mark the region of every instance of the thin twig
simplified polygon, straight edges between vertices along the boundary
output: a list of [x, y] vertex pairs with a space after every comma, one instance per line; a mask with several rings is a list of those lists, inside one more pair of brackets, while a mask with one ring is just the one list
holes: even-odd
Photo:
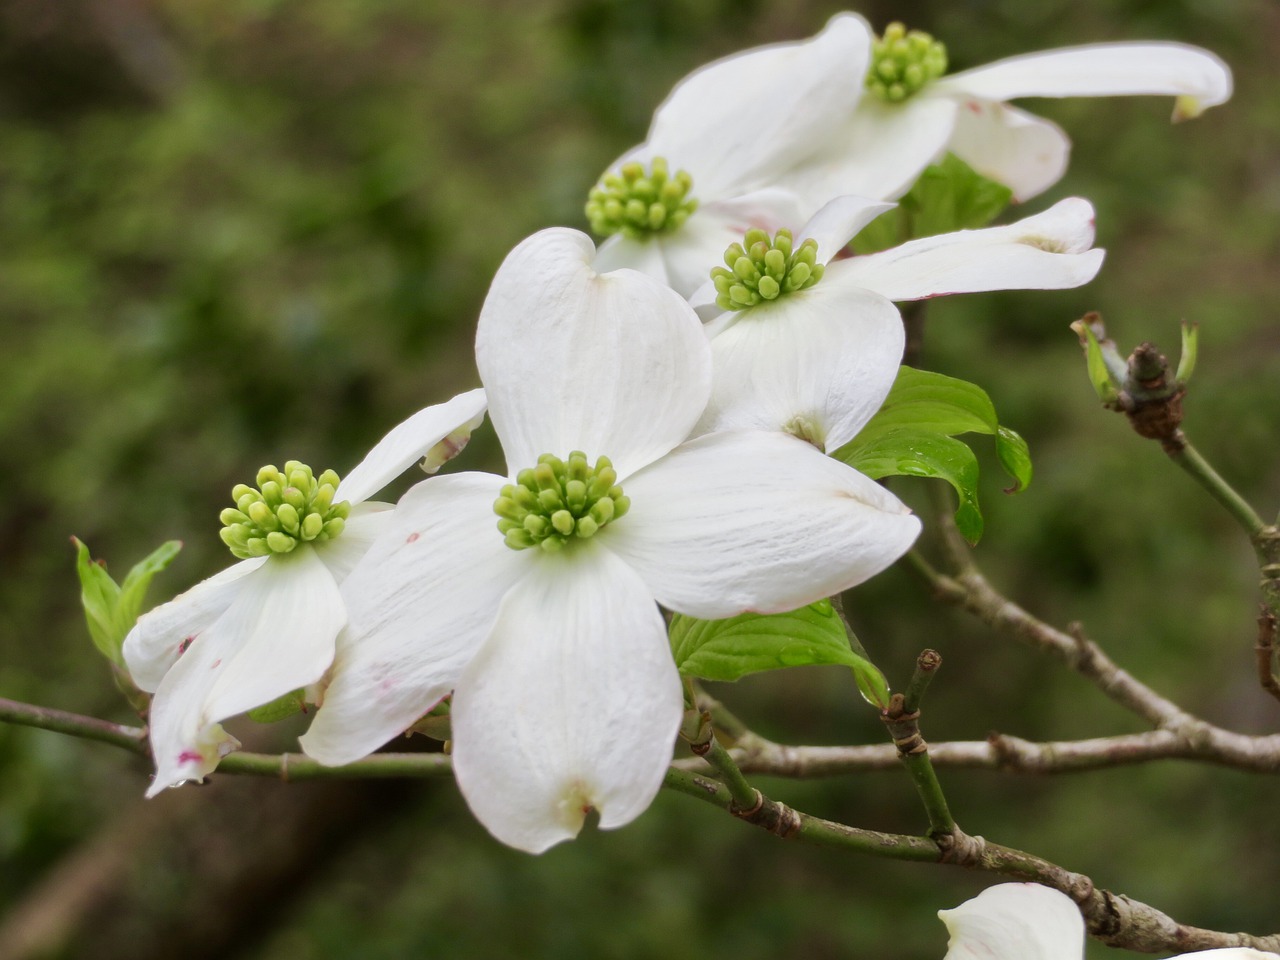
[[1230, 513], [1253, 540], [1266, 528], [1264, 522], [1244, 499], [1203, 457], [1186, 439], [1184, 433], [1179, 430], [1177, 436], [1178, 443], [1163, 445], [1171, 460], [1189, 475]]

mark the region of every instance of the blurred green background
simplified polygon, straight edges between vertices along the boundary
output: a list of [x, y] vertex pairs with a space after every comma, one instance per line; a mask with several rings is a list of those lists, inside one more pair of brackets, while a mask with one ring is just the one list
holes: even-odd
[[[706, 60], [753, 44], [814, 34], [839, 3], [748, 0], [376, 0], [8, 0], [0, 10], [0, 396], [0, 695], [126, 721], [130, 719], [83, 628], [68, 536], [78, 535], [119, 574], [164, 538], [187, 546], [153, 591], [161, 600], [227, 564], [215, 521], [231, 486], [267, 462], [293, 457], [342, 471], [404, 415], [476, 384], [469, 337], [490, 276], [513, 243], [545, 224], [583, 225], [584, 193], [609, 161], [643, 136], [651, 111], [677, 79]], [[932, 305], [924, 365], [980, 382], [1032, 446], [1038, 474], [1028, 493], [1004, 498], [992, 461], [986, 472], [987, 536], [977, 553], [1000, 587], [1056, 624], [1079, 618], [1120, 663], [1206, 718], [1245, 731], [1275, 730], [1280, 708], [1259, 691], [1251, 669], [1256, 575], [1248, 546], [1221, 509], [1092, 399], [1069, 322], [1090, 308], [1102, 310], [1123, 349], [1149, 338], [1176, 352], [1179, 319], [1202, 324], [1201, 364], [1187, 406], [1189, 435], [1268, 517], [1280, 501], [1280, 330], [1273, 307], [1280, 256], [1280, 9], [1265, 0], [914, 0], [862, 5], [877, 28], [899, 17], [946, 40], [955, 69], [1047, 46], [1125, 39], [1179, 39], [1213, 48], [1236, 69], [1236, 98], [1193, 123], [1170, 128], [1168, 98], [1030, 102], [1075, 138], [1072, 172], [1029, 211], [1072, 193], [1091, 198], [1108, 261], [1099, 279], [1080, 291], [964, 297]], [[777, 841], [681, 796], [663, 795], [638, 823], [530, 858], [498, 846], [471, 819], [452, 784], [279, 784], [224, 777], [143, 802], [148, 765], [110, 748], [0, 725], [0, 958], [399, 958], [420, 956], [602, 958], [942, 958], [947, 936], [933, 916], [993, 881], [947, 868], [891, 863]], [[1048, 779], [945, 770], [953, 810], [968, 831], [1034, 851], [1202, 927], [1274, 932], [1280, 843], [1274, 778], [1173, 763]], [[980, 738], [992, 729], [1040, 740], [1141, 730], [1085, 682], [939, 607], [898, 567], [848, 597], [863, 641], [897, 684], [921, 647], [937, 646], [947, 661], [927, 704], [925, 733], [931, 740]], [[716, 692], [762, 734], [793, 743], [880, 743], [884, 732], [840, 669], [808, 668], [755, 677]], [[761, 782], [777, 800], [862, 826], [917, 833], [925, 826], [905, 776], [885, 771], [815, 783]], [[285, 749], [298, 729], [238, 727], [256, 749]], [[497, 447], [486, 427], [461, 466], [496, 465]]]

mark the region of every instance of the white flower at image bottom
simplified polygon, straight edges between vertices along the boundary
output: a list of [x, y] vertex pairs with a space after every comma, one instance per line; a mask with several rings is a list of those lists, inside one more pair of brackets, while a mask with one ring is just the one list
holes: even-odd
[[[1059, 891], [1033, 883], [1006, 883], [991, 887], [954, 909], [938, 911], [950, 934], [949, 948], [944, 960], [1083, 960], [1085, 944], [1085, 926], [1079, 910], [1071, 899]], [[1276, 954], [1248, 948], [1220, 948], [1179, 955], [1169, 960], [1187, 957], [1213, 958], [1217, 960], [1280, 960]]]
[[667, 286], [634, 271], [595, 272], [593, 243], [576, 231], [555, 228], [529, 237], [506, 258], [491, 287], [477, 328], [477, 362], [509, 469], [508, 477], [470, 472], [426, 480], [405, 494], [388, 528], [341, 588], [350, 614], [318, 716], [301, 742], [306, 753], [327, 764], [350, 763], [404, 730], [450, 691], [454, 766], [460, 789], [479, 820], [502, 842], [534, 853], [578, 834], [589, 808], [598, 811], [602, 828], [620, 827], [642, 813], [660, 788], [683, 713], [683, 693], [658, 605], [704, 619], [793, 609], [859, 584], [898, 558], [917, 537], [920, 524], [899, 501], [877, 484], [798, 439], [778, 433], [726, 431], [683, 443], [706, 404], [711, 385], [711, 351], [693, 309]]
[[[123, 654], [131, 676], [140, 689], [153, 693], [148, 729], [157, 771], [147, 797], [186, 781], [201, 779], [240, 744], [221, 727], [221, 721], [317, 683], [333, 661], [336, 637], [348, 618], [338, 587], [392, 517], [392, 505], [366, 500], [424, 455], [426, 468], [435, 469], [460, 450], [485, 414], [485, 392], [478, 388], [421, 411], [396, 427], [340, 482], [329, 472], [316, 479], [304, 465], [289, 463], [284, 473], [263, 468], [262, 485], [275, 484], [265, 499], [246, 487], [239, 497], [261, 521], [260, 527], [238, 510], [223, 511], [228, 530], [263, 532], [252, 543], [223, 535], [241, 561], [142, 616], [124, 641]], [[337, 517], [321, 525], [326, 514]]]

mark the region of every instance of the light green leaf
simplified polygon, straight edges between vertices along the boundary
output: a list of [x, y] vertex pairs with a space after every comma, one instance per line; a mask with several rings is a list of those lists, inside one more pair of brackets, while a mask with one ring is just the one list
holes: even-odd
[[905, 428], [951, 436], [968, 432], [995, 434], [999, 425], [995, 408], [985, 391], [973, 383], [932, 372], [902, 366], [890, 392], [881, 408], [860, 433], [858, 439]]
[[247, 716], [252, 720], [259, 723], [271, 723], [286, 719], [306, 711], [305, 688], [300, 688], [284, 695], [266, 704], [248, 711]]
[[829, 601], [823, 600], [794, 611], [769, 615], [749, 613], [722, 620], [702, 620], [677, 614], [672, 617], [670, 636], [675, 662], [682, 675], [711, 680], [733, 681], [749, 674], [792, 666], [820, 664], [839, 664], [852, 668], [860, 690], [871, 702], [888, 702], [887, 684], [876, 667], [851, 649], [843, 624]]
[[879, 217], [860, 232], [853, 242], [854, 252], [861, 254], [881, 251], [911, 240], [966, 229], [976, 229], [988, 226], [1010, 203], [1012, 196], [1010, 188], [982, 176], [953, 154], [948, 154], [940, 163], [927, 168], [895, 208]]
[[957, 493], [958, 503], [955, 519], [958, 529], [970, 543], [976, 543], [983, 533], [983, 520], [978, 501], [979, 466], [974, 453], [964, 442], [943, 434], [903, 427], [885, 432], [877, 432], [865, 442], [861, 434], [834, 455], [874, 480], [889, 476], [910, 476], [941, 479], [949, 483]]
[[117, 637], [115, 626], [115, 616], [120, 598], [120, 589], [107, 572], [103, 564], [92, 560], [87, 545], [73, 536], [72, 541], [77, 550], [76, 567], [81, 586], [81, 600], [91, 638], [96, 648], [111, 662], [122, 665], [120, 649], [124, 637]]
[[182, 547], [179, 541], [166, 542], [133, 567], [125, 579], [123, 587], [116, 584], [101, 561], [92, 561], [87, 545], [73, 537], [77, 552], [76, 567], [81, 586], [81, 601], [85, 611], [88, 628], [95, 647], [117, 667], [124, 668], [121, 648], [125, 638], [136, 622], [141, 610], [146, 591], [153, 577], [170, 563]]
[[154, 576], [166, 568], [178, 554], [182, 547], [181, 541], [167, 541], [138, 563], [133, 566], [125, 578], [120, 590], [120, 603], [117, 614], [118, 625], [124, 630], [125, 635], [132, 629], [141, 611], [146, 592]]

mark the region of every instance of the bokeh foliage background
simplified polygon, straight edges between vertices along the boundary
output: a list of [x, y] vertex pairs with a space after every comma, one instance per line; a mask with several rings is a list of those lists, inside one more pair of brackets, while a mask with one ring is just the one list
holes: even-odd
[[[343, 470], [407, 413], [478, 383], [468, 346], [487, 281], [511, 245], [545, 224], [581, 225], [584, 193], [608, 161], [642, 137], [651, 111], [674, 81], [705, 60], [753, 44], [812, 35], [839, 3], [744, 0], [369, 0], [11, 0], [0, 8], [0, 385], [0, 695], [123, 720], [130, 718], [82, 629], [68, 535], [79, 535], [119, 573], [164, 538], [188, 545], [155, 592], [162, 599], [226, 564], [215, 521], [229, 488], [263, 463], [293, 457]], [[980, 382], [1032, 445], [1038, 476], [1028, 493], [1003, 498], [993, 463], [987, 471], [988, 532], [978, 555], [1001, 587], [1054, 623], [1080, 618], [1119, 662], [1208, 719], [1250, 731], [1274, 730], [1278, 711], [1252, 680], [1254, 573], [1249, 548], [1222, 511], [1092, 399], [1068, 322], [1100, 308], [1123, 347], [1146, 338], [1175, 349], [1180, 318], [1202, 323], [1202, 353], [1185, 424], [1193, 440], [1265, 512], [1280, 502], [1280, 333], [1273, 307], [1280, 253], [1280, 10], [1265, 0], [913, 0], [862, 6], [877, 27], [898, 17], [947, 41], [955, 69], [1046, 46], [1123, 39], [1180, 39], [1213, 48], [1236, 68], [1236, 98], [1195, 122], [1170, 129], [1166, 99], [1035, 102], [1032, 108], [1066, 126], [1077, 144], [1070, 175], [1030, 210], [1072, 193], [1093, 199], [1109, 260], [1097, 282], [1080, 291], [971, 297], [932, 304], [924, 365]], [[981, 890], [987, 878], [780, 843], [682, 797], [664, 795], [638, 823], [530, 858], [499, 847], [470, 819], [452, 784], [271, 784], [224, 778], [142, 802], [147, 766], [108, 748], [0, 725], [0, 957], [393, 958], [449, 954], [467, 957], [942, 957], [946, 934], [931, 914]], [[946, 771], [953, 808], [968, 831], [1032, 850], [1201, 926], [1268, 932], [1277, 926], [1275, 778], [1167, 764], [1051, 779]], [[848, 597], [865, 644], [898, 683], [926, 644], [947, 659], [925, 714], [929, 739], [976, 739], [995, 729], [1038, 740], [1140, 730], [1082, 681], [935, 605], [908, 572], [896, 568]], [[718, 691], [751, 725], [786, 743], [879, 742], [884, 734], [841, 670], [808, 668], [749, 679]], [[860, 825], [910, 832], [924, 827], [905, 776], [878, 772], [819, 783], [763, 783], [781, 801]], [[297, 729], [240, 729], [256, 748], [285, 748]], [[497, 447], [486, 430], [462, 466], [493, 464]]]

